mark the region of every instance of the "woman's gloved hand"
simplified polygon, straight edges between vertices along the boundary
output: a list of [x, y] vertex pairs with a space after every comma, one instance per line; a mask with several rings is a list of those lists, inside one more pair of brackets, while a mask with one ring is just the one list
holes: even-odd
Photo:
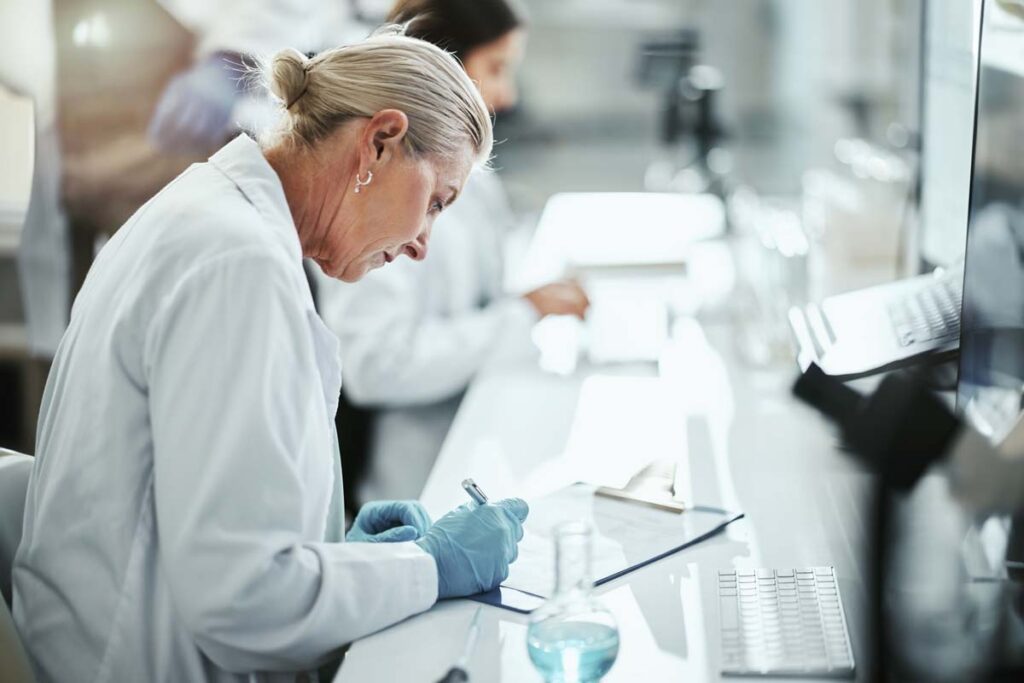
[[429, 515], [418, 501], [372, 501], [361, 507], [345, 539], [350, 542], [404, 542], [413, 541], [424, 535], [432, 525]]
[[510, 564], [518, 557], [518, 542], [523, 536], [523, 525], [529, 510], [525, 501], [513, 497], [493, 504], [480, 505], [468, 503], [450, 512], [440, 519], [415, 543], [434, 557], [437, 565], [439, 598], [466, 596], [490, 590], [507, 578]]

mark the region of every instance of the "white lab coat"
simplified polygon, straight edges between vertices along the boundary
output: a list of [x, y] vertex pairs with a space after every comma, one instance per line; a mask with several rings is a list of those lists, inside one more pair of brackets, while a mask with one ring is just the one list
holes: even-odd
[[197, 35], [197, 57], [204, 57], [216, 51], [229, 51], [260, 57], [268, 57], [284, 47], [292, 47], [304, 51], [317, 51], [351, 42], [365, 36], [368, 30], [355, 24], [349, 1], [342, 0], [157, 0], [180, 23]]
[[319, 278], [320, 309], [325, 321], [342, 341], [346, 393], [354, 403], [379, 408], [372, 433], [371, 458], [367, 479], [359, 492], [364, 499], [418, 497], [454, 417], [465, 388], [499, 346], [507, 354], [531, 353], [530, 333], [538, 314], [523, 298], [502, 293], [503, 242], [515, 222], [497, 175], [480, 169], [469, 177], [461, 197], [436, 220], [426, 260], [420, 263], [403, 258], [351, 285]]
[[18, 256], [19, 283], [24, 306], [30, 352], [37, 357], [53, 357], [67, 322], [70, 291], [70, 251], [66, 220], [60, 204], [60, 160], [56, 119], [56, 49], [50, 0], [6, 0], [0, 3], [0, 82], [15, 92], [32, 98], [35, 105], [36, 149], [31, 198], [21, 235]]
[[40, 681], [184, 681], [291, 680], [295, 671], [313, 668], [343, 644], [430, 607], [437, 597], [435, 561], [415, 544], [342, 544], [343, 508], [333, 417], [341, 379], [337, 341], [316, 315], [301, 264], [300, 246], [279, 179], [252, 140], [241, 135], [205, 163], [194, 165], [140, 209], [101, 251], [77, 300], [47, 385], [40, 420], [37, 460], [29, 486], [24, 533], [13, 571], [15, 620]]

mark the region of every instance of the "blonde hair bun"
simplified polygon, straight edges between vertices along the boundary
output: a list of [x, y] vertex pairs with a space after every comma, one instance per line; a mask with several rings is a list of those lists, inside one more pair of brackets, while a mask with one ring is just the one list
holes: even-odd
[[401, 35], [402, 26], [387, 26], [361, 42], [321, 52], [310, 60], [294, 49], [283, 50], [262, 66], [263, 79], [273, 95], [280, 100], [285, 110], [279, 126], [263, 139], [268, 148], [284, 142], [311, 147], [328, 136], [341, 125], [355, 118], [370, 118], [384, 109], [396, 109], [406, 113], [409, 123], [404, 142], [413, 154], [453, 158], [470, 149], [480, 162], [489, 158], [493, 142], [490, 114], [477, 89], [455, 58], [432, 43]]
[[280, 100], [287, 110], [298, 101], [308, 89], [309, 65], [309, 59], [297, 50], [289, 48], [278, 52], [272, 59], [270, 63], [268, 83], [270, 91]]

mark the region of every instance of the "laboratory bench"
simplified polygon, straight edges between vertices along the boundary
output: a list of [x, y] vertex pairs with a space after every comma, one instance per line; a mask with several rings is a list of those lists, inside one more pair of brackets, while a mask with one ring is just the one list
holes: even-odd
[[[573, 366], [542, 370], [543, 356], [497, 351], [494, 360], [472, 381], [420, 499], [434, 519], [468, 500], [459, 482], [472, 476], [492, 498], [539, 496], [580, 478], [618, 478], [655, 460], [674, 460], [680, 469], [679, 492], [687, 502], [738, 510], [745, 514], [719, 534], [598, 587], [595, 592], [617, 619], [621, 641], [618, 659], [603, 681], [715, 681], [721, 679], [717, 575], [720, 570], [834, 566], [847, 617], [859, 681], [867, 679], [866, 505], [870, 479], [840, 452], [834, 427], [790, 394], [798, 369], [790, 356], [752, 362], [740, 344], [750, 323], [732, 307], [728, 291], [712, 297], [695, 273], [722, 273], [733, 250], [728, 236], [703, 242], [699, 259], [716, 265], [702, 269], [696, 261], [689, 263], [687, 285], [700, 291], [689, 300], [718, 300], [718, 305], [677, 309], [667, 344], [657, 362], [608, 365], [590, 364], [582, 355]], [[437, 681], [460, 656], [478, 601], [442, 600], [430, 610], [353, 643], [336, 678], [337, 682]], [[526, 641], [529, 617], [493, 606], [483, 606], [480, 637], [469, 665], [470, 681], [541, 681], [528, 656]]]

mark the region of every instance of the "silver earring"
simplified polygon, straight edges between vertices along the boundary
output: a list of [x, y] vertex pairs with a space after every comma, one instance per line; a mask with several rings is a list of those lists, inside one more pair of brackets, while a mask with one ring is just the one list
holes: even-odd
[[369, 185], [372, 181], [373, 175], [372, 171], [367, 170], [367, 179], [364, 181], [360, 179], [359, 175], [357, 175], [356, 180], [356, 184], [354, 189], [355, 193], [360, 193], [361, 187]]

